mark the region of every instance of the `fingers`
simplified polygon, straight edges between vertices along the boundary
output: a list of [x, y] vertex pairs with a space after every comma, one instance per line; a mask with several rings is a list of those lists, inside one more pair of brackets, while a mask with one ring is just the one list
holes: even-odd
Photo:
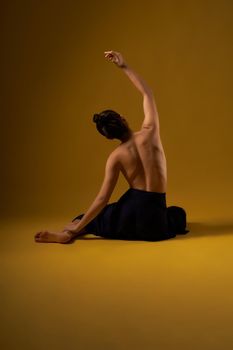
[[105, 57], [109, 57], [109, 58], [117, 55], [116, 54], [114, 51], [105, 51], [104, 53]]
[[106, 54], [108, 55], [104, 55], [106, 56], [104, 57], [110, 61], [113, 61], [114, 60], [114, 56], [110, 54]]
[[112, 53], [105, 53], [105, 57], [113, 57], [115, 55]]
[[105, 51], [104, 54], [109, 54], [120, 55], [120, 52], [115, 51], [111, 50], [109, 51]]
[[120, 62], [122, 61], [123, 63], [123, 59], [120, 53], [112, 50], [108, 51], [106, 51], [104, 52], [105, 58], [109, 60], [109, 61], [114, 63], [118, 66], [120, 66]]
[[112, 50], [110, 51], [106, 51], [104, 52], [105, 58], [107, 58], [112, 61], [113, 60], [115, 62], [120, 60], [121, 56], [122, 55], [118, 52]]

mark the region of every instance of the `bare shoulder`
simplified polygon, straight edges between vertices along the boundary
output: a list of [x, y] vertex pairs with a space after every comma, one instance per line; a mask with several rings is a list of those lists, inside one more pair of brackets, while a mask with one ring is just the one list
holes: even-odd
[[155, 138], [159, 139], [160, 135], [159, 131], [158, 130], [155, 126], [151, 125], [153, 126], [142, 126], [140, 130], [136, 133], [139, 139], [140, 138]]
[[122, 151], [121, 150], [119, 147], [119, 146], [115, 148], [108, 156], [107, 162], [110, 163], [114, 164], [118, 163], [120, 159], [120, 155]]
[[137, 132], [139, 143], [139, 144], [144, 145], [144, 144], [146, 145], [150, 144], [160, 148], [162, 147], [162, 143], [160, 133], [157, 128], [156, 128], [152, 126], [144, 126]]
[[122, 159], [125, 157], [125, 153], [128, 146], [127, 147], [126, 143], [122, 143], [124, 144], [120, 144], [109, 154], [108, 159], [111, 162], [116, 164], [120, 164], [122, 163]]

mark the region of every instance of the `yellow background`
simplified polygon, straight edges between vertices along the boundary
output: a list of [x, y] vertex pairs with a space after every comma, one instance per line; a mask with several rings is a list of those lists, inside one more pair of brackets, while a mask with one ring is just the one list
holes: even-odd
[[[103, 179], [103, 171], [107, 155], [118, 144], [118, 140], [110, 141], [98, 134], [92, 121], [92, 113], [111, 108], [124, 114], [134, 131], [139, 129], [143, 118], [142, 97], [125, 75], [113, 64], [105, 60], [103, 52], [110, 49], [121, 51], [126, 60], [153, 88], [160, 117], [162, 139], [167, 158], [168, 176], [167, 203], [185, 206], [190, 216], [202, 216], [204, 210], [219, 216], [223, 207], [229, 212], [232, 202], [231, 183], [233, 168], [231, 160], [232, 150], [232, 37], [232, 3], [228, 1], [217, 2], [209, 1], [147, 1], [143, 2], [107, 1], [95, 2], [55, 1], [38, 2], [26, 1], [5, 3], [2, 15], [4, 39], [2, 54], [3, 85], [2, 142], [2, 216], [39, 215], [66, 215], [70, 218], [88, 207], [98, 191]], [[125, 181], [121, 181], [113, 194], [113, 201], [128, 187]]]
[[[4, 350], [19, 349], [156, 349], [231, 349], [232, 303], [232, 212], [233, 141], [232, 68], [233, 57], [232, 34], [233, 30], [232, 19], [233, 4], [231, 0], [213, 1], [200, 0], [192, 1], [79, 1], [22, 1], [6, 1], [1, 7], [1, 69], [2, 73], [1, 134], [1, 197], [3, 280], [4, 292]], [[92, 120], [93, 113], [110, 108], [124, 115], [134, 131], [139, 129], [143, 118], [142, 97], [121, 70], [104, 58], [104, 50], [119, 50], [128, 62], [152, 87], [158, 107], [163, 145], [166, 154], [168, 174], [167, 205], [179, 205], [186, 209], [190, 234], [162, 243], [114, 242], [96, 239], [77, 240], [74, 245], [36, 244], [33, 240], [33, 234], [40, 229], [59, 229], [75, 216], [85, 211], [93, 201], [102, 183], [106, 158], [119, 142], [107, 140], [98, 133]], [[115, 201], [129, 187], [121, 176], [110, 201]]]

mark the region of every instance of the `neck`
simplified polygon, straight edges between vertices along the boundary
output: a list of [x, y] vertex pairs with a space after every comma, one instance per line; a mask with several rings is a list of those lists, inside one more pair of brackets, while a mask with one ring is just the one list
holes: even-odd
[[131, 130], [123, 136], [121, 140], [121, 143], [127, 142], [132, 136], [132, 131]]

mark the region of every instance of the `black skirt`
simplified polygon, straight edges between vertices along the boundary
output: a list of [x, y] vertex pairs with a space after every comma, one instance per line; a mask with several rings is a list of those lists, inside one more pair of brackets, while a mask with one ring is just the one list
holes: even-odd
[[[95, 235], [113, 239], [139, 240], [150, 241], [158, 241], [172, 238], [176, 236], [176, 233], [169, 231], [167, 212], [166, 197], [166, 193], [154, 192], [137, 189], [129, 188], [119, 199], [118, 201], [106, 205], [96, 217], [84, 227], [87, 233], [91, 233]], [[80, 214], [72, 220], [81, 219], [85, 214]]]

